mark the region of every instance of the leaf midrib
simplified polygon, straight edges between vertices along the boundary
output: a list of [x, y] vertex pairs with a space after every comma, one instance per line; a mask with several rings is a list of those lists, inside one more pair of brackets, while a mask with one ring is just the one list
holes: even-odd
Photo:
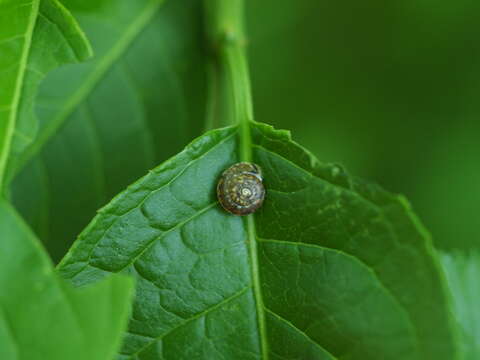
[[[266, 322], [265, 317], [265, 307], [262, 290], [259, 267], [258, 253], [256, 228], [254, 215], [250, 214], [245, 219], [247, 234], [247, 243], [249, 250], [250, 263], [252, 278], [252, 283], [255, 300], [258, 323], [259, 338], [261, 348], [262, 360], [269, 360], [269, 351]], [[239, 152], [241, 161], [252, 162], [252, 151], [251, 124], [249, 118], [242, 118], [241, 122], [239, 125], [240, 129], [239, 133], [240, 139]]]
[[255, 221], [253, 215], [248, 215], [246, 219], [247, 227], [247, 243], [249, 248], [250, 262], [252, 278], [252, 283], [255, 299], [256, 306], [261, 347], [262, 359], [267, 360], [269, 359], [269, 350], [265, 317], [265, 311], [264, 313], [265, 305], [263, 299], [259, 267], [258, 255], [257, 240]]

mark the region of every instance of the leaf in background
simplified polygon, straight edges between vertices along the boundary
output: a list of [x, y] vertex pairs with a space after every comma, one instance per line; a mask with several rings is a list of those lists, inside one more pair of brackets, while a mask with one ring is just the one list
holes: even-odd
[[[82, 62], [92, 56], [92, 51], [87, 39], [70, 13], [56, 0], [41, 0], [39, 11], [33, 34], [27, 65], [25, 71], [25, 77], [22, 90], [17, 124], [14, 135], [12, 149], [12, 157], [18, 156], [30, 145], [34, 142], [38, 128], [38, 121], [34, 112], [35, 99], [39, 85], [48, 72], [65, 64]], [[13, 157], [12, 166], [13, 168], [16, 160]]]
[[226, 168], [239, 160], [237, 128], [233, 127], [212, 131], [199, 138], [183, 151], [132, 185], [105, 207], [80, 236], [59, 267], [62, 274], [78, 285], [94, 282], [110, 273], [123, 272], [133, 274], [137, 279], [136, 296], [128, 334], [122, 351], [123, 359], [255, 359], [269, 355], [271, 359], [440, 359], [451, 360], [456, 358], [444, 287], [429, 239], [404, 199], [350, 177], [337, 165], [321, 165], [306, 151], [291, 140], [288, 134], [256, 123], [252, 128], [254, 161], [263, 168], [267, 195], [264, 206], [255, 214], [255, 228], [247, 227], [247, 219], [227, 214], [217, 203], [215, 189], [219, 174]]
[[42, 84], [36, 103], [36, 111], [40, 119], [39, 139], [28, 151], [22, 161], [31, 160], [13, 183], [12, 198], [19, 210], [46, 245], [54, 260], [59, 260], [65, 253], [75, 237], [94, 215], [96, 210], [135, 179], [181, 149], [188, 141], [200, 132], [204, 113], [204, 75], [199, 2], [195, 0], [171, 1], [165, 4], [160, 0], [85, 1], [81, 4], [77, 1], [65, 1], [67, 6], [72, 5], [73, 13], [91, 41], [95, 54], [94, 59], [85, 64], [63, 67], [51, 73]]
[[[423, 166], [418, 163], [418, 171], [416, 175], [422, 181], [409, 180], [411, 188], [409, 192], [417, 204], [416, 209], [425, 215], [425, 220], [437, 240], [435, 244], [443, 250], [449, 252], [461, 249], [465, 252], [472, 251], [480, 251], [480, 243], [478, 239], [478, 211], [475, 211], [480, 203], [480, 178], [479, 163], [480, 149], [478, 138], [480, 131], [480, 124], [477, 120], [478, 116], [470, 118], [455, 124], [447, 131], [437, 135], [437, 139], [429, 150], [430, 156], [423, 158], [422, 162], [429, 165]], [[480, 115], [480, 103], [478, 103], [477, 95], [480, 91], [480, 77], [479, 86], [475, 94], [475, 102]]]
[[53, 267], [37, 240], [10, 205], [2, 201], [0, 205], [0, 226], [2, 233], [0, 244], [0, 329], [0, 359], [5, 360], [86, 360], [111, 360], [120, 343], [122, 332], [126, 324], [130, 308], [130, 303], [133, 292], [133, 285], [130, 279], [120, 277], [116, 275], [100, 283], [81, 289], [74, 289], [57, 277]]
[[89, 57], [91, 53], [88, 42], [67, 10], [56, 0], [11, 1], [3, 0], [0, 4], [0, 65], [1, 71], [0, 95], [0, 178], [4, 180], [6, 176], [7, 158], [9, 158], [8, 167], [12, 167], [18, 157], [22, 152], [35, 138], [37, 129], [37, 120], [33, 112], [34, 99], [40, 82], [47, 72], [63, 64], [81, 61]]
[[451, 254], [443, 253], [441, 257], [442, 262], [453, 298], [454, 302], [454, 311], [457, 320], [462, 330], [461, 336], [465, 360], [477, 360], [480, 356], [480, 314], [479, 310], [480, 292], [480, 284], [479, 280], [480, 272], [480, 256], [477, 252], [473, 252], [467, 255], [460, 253]]

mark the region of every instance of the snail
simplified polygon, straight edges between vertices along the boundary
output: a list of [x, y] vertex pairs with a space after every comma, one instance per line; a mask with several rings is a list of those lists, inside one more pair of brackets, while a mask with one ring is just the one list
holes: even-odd
[[217, 186], [217, 194], [219, 202], [225, 210], [235, 215], [247, 215], [253, 213], [262, 205], [265, 195], [265, 189], [263, 183], [262, 173], [260, 167], [256, 164], [245, 162], [241, 162], [233, 165], [223, 172]]

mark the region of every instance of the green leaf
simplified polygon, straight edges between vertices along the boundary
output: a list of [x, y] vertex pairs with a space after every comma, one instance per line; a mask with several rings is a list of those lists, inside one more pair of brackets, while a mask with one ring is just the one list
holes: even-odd
[[209, 132], [192, 143], [182, 152], [166, 162], [132, 185], [106, 206], [82, 233], [59, 267], [61, 274], [78, 285], [94, 282], [110, 273], [129, 273], [137, 278], [137, 290], [128, 334], [122, 351], [123, 359], [319, 359], [456, 359], [456, 353], [445, 291], [430, 240], [404, 199], [351, 177], [340, 166], [320, 164], [305, 150], [291, 140], [289, 134], [258, 123], [251, 123], [253, 160], [263, 168], [267, 195], [264, 205], [251, 219], [228, 215], [217, 203], [215, 189], [219, 174], [230, 165], [238, 161], [242, 133], [236, 126]]
[[461, 329], [461, 337], [465, 360], [477, 360], [480, 356], [480, 345], [479, 341], [480, 335], [480, 329], [477, 327], [480, 322], [480, 314], [478, 310], [478, 306], [480, 299], [480, 287], [479, 283], [480, 269], [480, 255], [477, 251], [469, 254], [457, 253], [451, 254], [443, 253], [441, 257], [442, 262], [448, 281], [449, 287], [453, 296], [454, 304], [454, 313], [457, 321]]
[[96, 359], [101, 360], [112, 359], [119, 344], [129, 314], [133, 284], [131, 279], [115, 275], [100, 283], [83, 289], [75, 289], [58, 278], [50, 261], [34, 236], [9, 204], [0, 201], [0, 227], [2, 231], [2, 238], [0, 242], [0, 325], [0, 359], [5, 360], [35, 360]]
[[44, 0], [22, 1], [2, 0], [0, 4], [0, 66], [2, 73], [0, 90], [0, 188], [6, 176], [7, 158], [11, 168], [16, 159], [35, 138], [38, 125], [33, 109], [34, 101], [38, 86], [47, 72], [61, 65], [85, 60], [92, 54], [88, 42], [70, 14], [57, 0]]
[[203, 45], [201, 39], [200, 4], [197, 0], [171, 1], [167, 3], [157, 0], [116, 1], [104, 0], [77, 1], [69, 0], [64, 3], [72, 7], [72, 11], [91, 41], [96, 56], [90, 61], [80, 65], [63, 67], [51, 73], [42, 84], [36, 102], [36, 112], [40, 119], [37, 141], [25, 153], [18, 163], [19, 169], [25, 165], [13, 183], [12, 198], [16, 206], [48, 248], [55, 261], [63, 257], [75, 237], [94, 215], [96, 210], [129, 184], [153, 167], [179, 151], [201, 131], [205, 100], [204, 91]]

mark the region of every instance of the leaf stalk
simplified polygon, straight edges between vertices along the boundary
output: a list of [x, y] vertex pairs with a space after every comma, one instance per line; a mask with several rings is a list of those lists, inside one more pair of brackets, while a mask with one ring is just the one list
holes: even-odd
[[212, 54], [209, 69], [209, 105], [207, 111], [207, 129], [229, 125], [238, 125], [240, 133], [240, 156], [242, 161], [252, 161], [251, 146], [250, 123], [253, 119], [253, 110], [249, 72], [246, 51], [247, 42], [244, 27], [244, 8], [243, 0], [205, 0], [206, 37]]

